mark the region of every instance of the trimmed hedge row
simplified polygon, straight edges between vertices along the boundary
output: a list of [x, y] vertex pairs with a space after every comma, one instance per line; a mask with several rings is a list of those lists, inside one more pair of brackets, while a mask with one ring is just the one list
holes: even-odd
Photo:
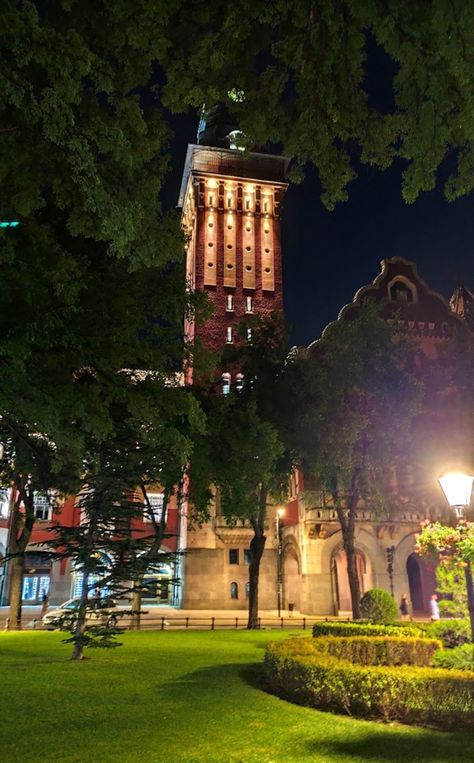
[[328, 636], [320, 637], [313, 642], [316, 650], [321, 651], [343, 660], [364, 665], [408, 665], [427, 666], [431, 665], [435, 652], [441, 648], [441, 642], [435, 639], [377, 636], [363, 636], [343, 637]]
[[397, 626], [375, 625], [367, 623], [364, 624], [355, 622], [323, 622], [317, 623], [313, 626], [313, 637], [328, 636], [342, 637], [359, 636], [386, 636], [420, 638], [420, 631], [416, 627], [410, 626]]
[[355, 665], [319, 650], [314, 640], [301, 637], [269, 644], [266, 649], [264, 665], [270, 688], [277, 694], [291, 701], [319, 708], [345, 712], [364, 717], [381, 717], [386, 720], [398, 720], [404, 722], [436, 725], [441, 728], [458, 727], [474, 727], [474, 673], [410, 666], [369, 666]]

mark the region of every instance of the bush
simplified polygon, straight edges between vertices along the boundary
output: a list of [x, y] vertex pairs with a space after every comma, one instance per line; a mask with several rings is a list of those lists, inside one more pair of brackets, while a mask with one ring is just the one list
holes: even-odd
[[348, 622], [322, 622], [316, 623], [313, 627], [313, 636], [316, 638], [323, 636], [345, 637], [356, 636], [387, 636], [420, 638], [420, 630], [414, 625], [395, 626], [373, 625], [368, 623]]
[[371, 666], [355, 665], [319, 650], [315, 639], [298, 638], [270, 644], [266, 647], [265, 670], [271, 689], [280, 696], [298, 703], [321, 708], [335, 710], [366, 717], [381, 717], [387, 720], [397, 720], [410, 723], [432, 724], [441, 728], [458, 727], [474, 727], [474, 673], [413, 666]]
[[456, 619], [450, 620], [441, 620], [431, 623], [426, 630], [426, 634], [433, 638], [440, 639], [445, 647], [452, 648], [468, 643], [471, 639], [471, 635], [470, 624], [468, 620]]
[[360, 603], [361, 613], [363, 617], [373, 624], [388, 624], [392, 623], [396, 620], [398, 613], [396, 605], [389, 593], [382, 589], [371, 589], [364, 594]]
[[321, 637], [314, 643], [316, 650], [325, 652], [330, 655], [349, 662], [366, 665], [410, 665], [427, 666], [431, 664], [435, 652], [441, 648], [441, 642], [433, 639], [412, 638], [360, 636], [348, 637], [330, 637]]
[[449, 649], [442, 649], [435, 653], [433, 662], [436, 667], [448, 669], [474, 671], [474, 647], [468, 643]]

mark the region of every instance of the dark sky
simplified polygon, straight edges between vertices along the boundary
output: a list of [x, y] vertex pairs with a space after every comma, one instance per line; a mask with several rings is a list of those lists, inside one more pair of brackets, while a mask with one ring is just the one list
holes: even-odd
[[[283, 241], [284, 294], [286, 318], [293, 327], [292, 344], [307, 344], [317, 338], [326, 324], [337, 317], [339, 310], [351, 299], [358, 288], [371, 282], [379, 273], [381, 259], [399, 255], [417, 263], [419, 273], [431, 288], [449, 297], [459, 277], [467, 286], [474, 287], [474, 194], [452, 203], [446, 202], [441, 190], [423, 194], [414, 205], [406, 205], [401, 196], [401, 164], [385, 172], [360, 166], [358, 179], [350, 185], [350, 199], [332, 212], [326, 211], [319, 199], [320, 191], [316, 172], [311, 172], [302, 184], [289, 187], [284, 208]], [[165, 198], [176, 205], [187, 143], [196, 141], [196, 120], [184, 117], [173, 119], [175, 137], [172, 148], [173, 168], [165, 190]]]

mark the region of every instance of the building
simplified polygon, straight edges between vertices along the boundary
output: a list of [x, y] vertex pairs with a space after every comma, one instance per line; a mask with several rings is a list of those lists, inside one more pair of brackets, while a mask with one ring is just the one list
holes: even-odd
[[[281, 211], [287, 184], [284, 180], [288, 161], [279, 156], [253, 152], [244, 155], [236, 148], [231, 148], [236, 131], [220, 112], [212, 128], [201, 122], [198, 144], [188, 146], [179, 201], [187, 240], [186, 261], [187, 280], [191, 289], [205, 291], [214, 312], [204, 326], [186, 325], [188, 338], [199, 338], [210, 351], [220, 352], [225, 345], [235, 343], [238, 324], [247, 315], [267, 316], [283, 309], [283, 291], [281, 257]], [[244, 522], [232, 527], [214, 506], [212, 519], [201, 527], [191, 529], [187, 532], [184, 577], [183, 606], [187, 608], [210, 608], [238, 609], [246, 606], [248, 571], [248, 548], [253, 532]], [[268, 539], [261, 565], [259, 600], [262, 609], [274, 609], [277, 544], [274, 537]], [[240, 383], [240, 373], [223, 368], [221, 382], [224, 395]], [[192, 384], [192, 373], [188, 373], [187, 381]]]
[[[230, 120], [226, 125], [218, 116], [213, 125], [201, 124], [198, 143], [188, 147], [179, 201], [186, 238], [186, 277], [190, 289], [205, 291], [215, 311], [207, 324], [197, 327], [191, 320], [185, 325], [188, 339], [198, 338], [214, 353], [235, 342], [237, 325], [247, 315], [267, 316], [284, 308], [280, 226], [286, 185], [287, 159], [259, 152], [242, 153], [234, 141], [236, 131]], [[296, 471], [290, 482], [290, 493], [283, 518], [278, 522], [275, 511], [270, 512], [267, 541], [261, 564], [259, 598], [261, 610], [276, 610], [278, 591], [277, 567], [281, 551], [283, 608], [300, 610], [311, 615], [349, 614], [350, 599], [341, 534], [335, 513], [317, 482]], [[174, 501], [168, 512], [167, 530], [175, 534], [165, 551], [186, 550], [179, 573], [182, 583], [177, 589], [170, 582], [178, 571], [167, 566], [153, 574], [156, 590], [147, 602], [193, 609], [240, 609], [246, 606], [248, 571], [248, 550], [253, 531], [243, 522], [231, 526], [214, 505], [210, 520], [199, 527], [187, 526], [185, 514]], [[433, 569], [414, 554], [415, 535], [423, 520], [431, 517], [436, 508], [436, 495], [420, 486], [415, 471], [398, 480], [393, 474], [393, 500], [399, 508], [390, 520], [376, 517], [369, 506], [361, 505], [357, 519], [356, 544], [361, 591], [377, 586], [393, 591], [396, 600], [409, 591], [414, 611], [424, 613], [435, 584]], [[464, 286], [457, 286], [450, 303], [432, 291], [419, 276], [415, 265], [402, 258], [383, 260], [381, 271], [372, 284], [362, 287], [340, 313], [337, 320], [348, 320], [364, 296], [383, 304], [384, 318], [418, 342], [420, 360], [426, 367], [437, 362], [439, 350], [472, 315], [473, 294]], [[37, 496], [37, 519], [28, 553], [23, 602], [37, 604], [46, 590], [56, 603], [76, 594], [80, 580], [69, 562], [46, 562], [41, 545], [53, 521], [79, 522], [79, 513], [74, 498], [67, 499], [56, 518], [45, 496]], [[9, 493], [4, 491], [0, 499], [0, 556], [7, 548]], [[220, 380], [224, 395], [239, 384], [239, 373], [223, 367]], [[193, 368], [187, 368], [186, 383], [193, 382]], [[152, 495], [160, 511], [160, 488]], [[6, 584], [0, 579], [5, 601]]]

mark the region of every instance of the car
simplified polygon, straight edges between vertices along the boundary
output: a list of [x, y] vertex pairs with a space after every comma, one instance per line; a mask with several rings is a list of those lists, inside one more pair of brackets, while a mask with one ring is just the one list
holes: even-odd
[[[86, 615], [86, 622], [89, 624], [98, 624], [114, 628], [120, 615], [116, 610], [116, 603], [111, 597], [103, 597], [105, 598], [89, 599], [90, 608], [88, 608]], [[53, 630], [58, 628], [62, 625], [71, 625], [77, 617], [77, 613], [81, 599], [75, 598], [66, 601], [57, 607], [48, 611], [42, 618], [42, 627], [48, 630]]]

